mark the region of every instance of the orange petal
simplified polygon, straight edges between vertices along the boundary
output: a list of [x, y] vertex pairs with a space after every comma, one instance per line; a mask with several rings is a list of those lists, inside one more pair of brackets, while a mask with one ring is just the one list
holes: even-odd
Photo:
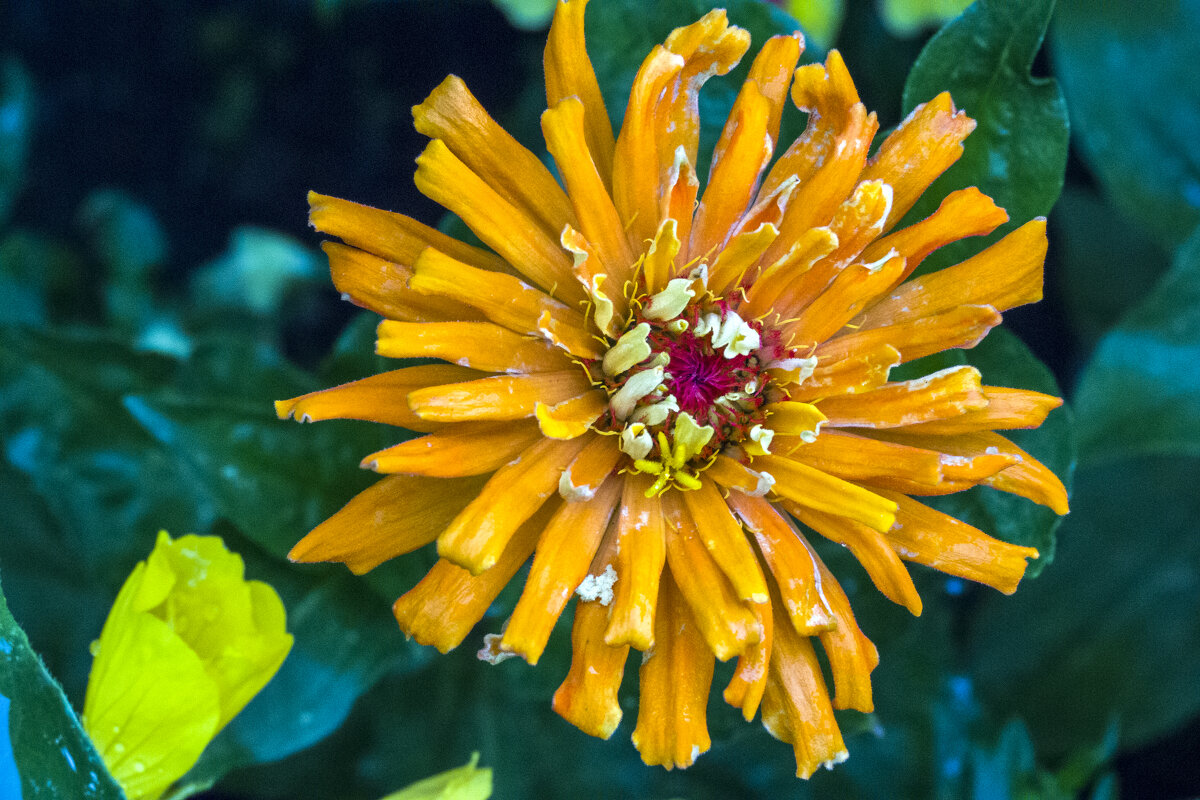
[[563, 352], [552, 347], [544, 340], [527, 337], [495, 324], [484, 322], [442, 322], [414, 323], [385, 320], [378, 326], [376, 351], [378, 355], [391, 358], [428, 357], [437, 358], [483, 371], [519, 373], [560, 371], [571, 368], [571, 362]]
[[433, 250], [427, 250], [417, 260], [409, 285], [417, 292], [450, 298], [477, 308], [490, 320], [519, 333], [542, 336], [573, 355], [585, 358], [598, 358], [603, 355], [587, 331], [587, 322], [583, 315], [514, 277], [476, 269]]
[[535, 413], [543, 435], [557, 439], [568, 439], [583, 435], [597, 418], [609, 407], [607, 394], [602, 390], [594, 390], [577, 397], [569, 399], [554, 405], [539, 403], [535, 405]]
[[623, 225], [607, 188], [591, 157], [586, 137], [587, 132], [583, 103], [577, 97], [568, 97], [541, 114], [542, 128], [547, 146], [555, 161], [579, 221], [579, 229], [595, 249], [613, 286], [622, 286], [631, 275], [631, 267], [636, 257], [625, 235]]
[[[839, 331], [848, 323], [874, 298], [894, 282], [895, 277], [903, 271], [905, 263], [902, 257], [896, 256], [886, 260], [882, 265], [853, 264], [842, 271], [832, 281], [807, 307], [800, 311], [796, 320], [783, 327], [783, 335], [793, 348], [804, 350], [813, 347]], [[791, 310], [776, 308], [789, 315]]]
[[616, 570], [619, 577], [613, 587], [615, 595], [604, 641], [613, 646], [627, 644], [645, 652], [654, 645], [656, 603], [666, 556], [665, 529], [661, 500], [658, 496], [646, 497], [652, 482], [647, 476], [640, 474], [626, 475], [617, 523], [617, 545]]
[[787, 390], [791, 398], [798, 401], [815, 402], [827, 397], [855, 394], [877, 388], [886, 384], [890, 369], [901, 362], [901, 355], [891, 344], [874, 344], [840, 358], [835, 354], [821, 357], [812, 375], [799, 386], [790, 386]]
[[742, 526], [730, 511], [715, 484], [709, 480], [701, 480], [699, 490], [682, 492], [683, 503], [695, 524], [696, 531], [715, 562], [730, 582], [738, 598], [755, 604], [767, 602], [769, 594], [764, 576]]
[[687, 768], [712, 745], [706, 727], [706, 709], [714, 668], [713, 656], [668, 572], [661, 584], [653, 650], [646, 653], [639, 671], [639, 704], [637, 724], [631, 739], [647, 765]]
[[858, 626], [844, 590], [818, 556], [814, 556], [836, 626], [818, 634], [829, 661], [835, 684], [834, 707], [838, 709], [852, 709], [866, 713], [874, 711], [870, 675], [879, 662], [878, 651]]
[[355, 419], [379, 422], [427, 433], [440, 428], [442, 424], [423, 420], [410, 410], [405, 399], [410, 392], [432, 386], [475, 378], [482, 374], [477, 371], [454, 365], [427, 365], [391, 371], [287, 400], [275, 401], [275, 410], [280, 419], [294, 418], [303, 423], [333, 419]]
[[419, 105], [413, 107], [414, 126], [418, 132], [432, 139], [443, 141], [449, 150], [473, 173], [481, 178], [503, 199], [539, 225], [545, 235], [555, 240], [565, 225], [574, 223], [574, 216], [567, 196], [538, 156], [519, 143], [491, 117], [458, 76], [450, 75]]
[[590, 500], [564, 503], [549, 523], [538, 542], [535, 556], [521, 596], [505, 629], [500, 645], [501, 650], [519, 654], [531, 665], [536, 664], [558, 619], [570, 598], [587, 574], [620, 495], [621, 481], [611, 476]]
[[705, 472], [704, 476], [724, 488], [737, 490], [742, 493], [758, 497], [765, 495], [775, 483], [773, 477], [754, 470], [723, 454], [719, 454], [714, 457], [713, 462]]
[[544, 69], [548, 109], [552, 108], [565, 98], [573, 96], [579, 98], [585, 110], [584, 117], [588, 147], [599, 172], [607, 186], [611, 183], [614, 143], [612, 125], [585, 45], [584, 30], [585, 11], [588, 0], [558, 0], [544, 53]]
[[438, 538], [438, 552], [441, 557], [470, 570], [477, 575], [489, 569], [497, 560], [513, 535], [555, 492], [561, 471], [582, 448], [586, 437], [565, 441], [543, 439], [528, 449], [517, 459], [496, 472], [475, 499], [465, 507]]
[[675, 264], [682, 245], [677, 233], [680, 225], [676, 219], [668, 217], [663, 220], [647, 250], [642, 265], [643, 283], [648, 293], [653, 294], [665, 289], [670, 278], [676, 274]]
[[1045, 218], [1037, 218], [1027, 223], [975, 256], [957, 265], [908, 281], [867, 311], [862, 320], [863, 328], [874, 328], [929, 316], [964, 305], [990, 305], [1002, 312], [1010, 308], [1040, 300], [1042, 296], [1043, 266], [1047, 247]]
[[558, 484], [559, 494], [569, 502], [591, 499], [606, 480], [612, 475], [621, 456], [618, 446], [617, 436], [604, 436], [594, 435], [587, 438], [587, 444], [563, 472]]
[[816, 404], [829, 420], [828, 425], [834, 427], [892, 428], [953, 417], [985, 407], [988, 401], [983, 393], [978, 370], [969, 366], [959, 366], [942, 370], [919, 379], [888, 384], [859, 394], [835, 396], [820, 401]]
[[668, 524], [666, 529], [667, 561], [676, 584], [691, 610], [695, 624], [717, 658], [724, 661], [743, 652], [749, 644], [759, 641], [761, 633], [754, 616], [746, 604], [741, 603], [729, 582], [704, 546], [692, 516], [680, 501], [678, 492], [668, 492], [663, 498], [663, 509]]
[[771, 104], [753, 81], [746, 81], [740, 91], [714, 151], [709, 180], [696, 213], [691, 232], [689, 252], [697, 257], [712, 258], [731, 234], [735, 225], [749, 206], [760, 175], [767, 165], [773, 150], [773, 143], [767, 132], [771, 113]]
[[866, 571], [877, 589], [891, 601], [903, 606], [913, 614], [919, 616], [923, 607], [921, 599], [906, 568], [891, 546], [886, 536], [868, 527], [844, 518], [821, 513], [795, 503], [785, 502], [784, 507], [805, 525], [829, 539], [848, 548]]
[[321, 245], [328, 257], [332, 281], [345, 299], [387, 318], [412, 322], [436, 322], [448, 320], [472, 320], [483, 319], [478, 310], [468, 305], [446, 298], [422, 295], [408, 288], [408, 280], [413, 274], [409, 268], [347, 245], [326, 241]]
[[790, 287], [805, 280], [804, 276], [819, 262], [835, 250], [838, 238], [826, 227], [808, 229], [798, 238], [779, 259], [765, 267], [750, 284], [746, 292], [747, 299], [740, 310], [743, 316], [757, 319], [771, 314], [780, 315], [774, 311], [776, 305], [782, 305], [780, 297], [794, 298], [798, 293]]
[[898, 503], [897, 526], [886, 535], [901, 558], [929, 566], [948, 574], [989, 585], [1006, 594], [1014, 592], [1027, 567], [1026, 559], [1038, 557], [1037, 549], [1010, 544], [994, 538], [967, 524], [898, 493], [887, 493]]
[[772, 603], [768, 602], [752, 604], [750, 608], [763, 632], [760, 641], [747, 647], [738, 660], [732, 677], [723, 694], [725, 701], [736, 708], [740, 708], [746, 721], [752, 720], [756, 713], [768, 681], [768, 669], [773, 637], [773, 620]]
[[844, 359], [858, 352], [887, 344], [899, 350], [904, 363], [924, 356], [954, 348], [971, 348], [980, 342], [990, 330], [1001, 322], [1001, 316], [993, 307], [984, 305], [963, 305], [934, 315], [882, 327], [853, 330], [829, 340], [818, 346], [815, 353], [819, 358]]
[[582, 370], [573, 368], [566, 371], [494, 376], [470, 381], [425, 388], [409, 392], [408, 405], [417, 416], [428, 421], [451, 422], [474, 420], [514, 420], [533, 416], [538, 403], [554, 405], [587, 392], [592, 386]]
[[466, 423], [445, 428], [442, 432], [410, 440], [367, 456], [361, 465], [380, 473], [414, 474], [445, 478], [484, 474], [492, 472], [506, 464], [542, 437], [537, 426], [527, 422], [515, 423], [507, 422]]
[[571, 260], [558, 244], [558, 235], [545, 232], [521, 209], [513, 205], [466, 165], [439, 139], [433, 139], [417, 159], [418, 166], [414, 181], [419, 191], [461, 218], [480, 239], [520, 272], [548, 292], [559, 292], [567, 302], [579, 302], [585, 299], [582, 290], [572, 278]]
[[511, 267], [498, 256], [455, 239], [407, 216], [316, 193], [310, 191], [307, 198], [310, 206], [309, 222], [318, 231], [341, 239], [348, 244], [405, 267], [411, 267], [424, 249], [433, 248], [455, 259], [484, 270], [511, 272]]
[[759, 90], [770, 103], [770, 115], [767, 132], [773, 143], [778, 143], [781, 119], [793, 73], [805, 45], [803, 36], [798, 32], [789, 35], [773, 36], [764, 44], [752, 63], [747, 79], [756, 83]]
[[807, 541], [777, 509], [766, 500], [745, 495], [735, 491], [730, 493], [728, 500], [730, 506], [757, 540], [763, 558], [770, 570], [781, 596], [780, 602], [775, 603], [776, 609], [786, 612], [791, 627], [802, 636], [815, 635], [835, 624], [816, 564], [816, 557]]
[[379, 481], [350, 500], [343, 508], [320, 524], [296, 544], [288, 555], [289, 560], [300, 562], [334, 561], [344, 563], [356, 574], [363, 574], [384, 561], [420, 548], [432, 542], [461, 510], [473, 499], [485, 482], [484, 478], [473, 477], [445, 480], [414, 476], [390, 476]]
[[769, 455], [755, 458], [752, 463], [755, 468], [769, 472], [776, 480], [774, 490], [776, 494], [822, 511], [855, 519], [877, 530], [886, 531], [894, 523], [895, 504], [867, 489], [787, 458]]
[[[672, 235], [680, 242], [678, 256], [680, 263], [689, 263], [690, 257], [686, 245], [689, 239], [699, 187], [699, 183], [693, 162], [689, 161], [682, 147], [676, 150], [675, 160], [667, 170], [663, 185], [664, 189], [660, 205], [661, 220], [659, 232], [668, 221], [673, 221]], [[665, 286], [665, 280], [658, 288]], [[656, 290], [650, 287], [651, 292]]]
[[777, 229], [771, 223], [764, 223], [753, 230], [748, 230], [735, 234], [720, 251], [709, 269], [708, 287], [710, 291], [719, 296], [742, 283], [745, 275], [760, 259], [762, 255], [778, 235]]
[[1004, 430], [1022, 428], [1036, 428], [1042, 424], [1049, 412], [1061, 406], [1063, 402], [1061, 398], [1029, 390], [983, 386], [983, 392], [989, 404], [984, 408], [969, 412], [958, 417], [915, 425], [908, 429], [915, 433], [946, 435], [994, 430]]
[[812, 442], [806, 442], [798, 437], [778, 436], [774, 438], [772, 449], [775, 454], [789, 458], [843, 479], [859, 481], [882, 477], [900, 477], [916, 483], [934, 485], [942, 480], [941, 459], [938, 453], [904, 445], [872, 439], [837, 430], [823, 430]]
[[775, 738], [793, 744], [797, 766], [796, 776], [807, 780], [819, 766], [830, 767], [845, 760], [848, 754], [830, 702], [829, 695], [814, 649], [808, 638], [797, 635], [784, 621], [780, 619], [771, 653], [768, 679], [762, 703], [763, 725]]
[[605, 643], [604, 631], [608, 623], [608, 609], [597, 601], [589, 602], [578, 601], [575, 606], [572, 634], [572, 659], [568, 675], [553, 697], [553, 710], [588, 735], [606, 739], [616, 730], [623, 716], [618, 697], [629, 649], [628, 645], [611, 646]]
[[907, 259], [907, 267], [901, 281], [914, 271], [928, 254], [947, 244], [967, 237], [990, 234], [994, 229], [1008, 220], [1008, 214], [975, 186], [953, 191], [946, 196], [933, 214], [919, 222], [875, 241], [864, 251], [863, 260], [873, 261], [883, 257], [893, 250]]
[[394, 603], [393, 612], [402, 631], [423, 645], [433, 645], [443, 654], [458, 646], [486, 612], [500, 592], [532, 554], [538, 538], [557, 506], [552, 502], [518, 528], [492, 567], [476, 576], [444, 558], [438, 560], [423, 579]]
[[963, 151], [962, 142], [975, 128], [976, 122], [962, 112], [957, 112], [948, 92], [943, 92], [929, 102], [917, 106], [901, 124], [884, 141], [861, 175], [864, 180], [881, 179], [893, 186], [894, 200], [887, 227], [891, 227], [904, 216], [930, 184], [960, 157]]

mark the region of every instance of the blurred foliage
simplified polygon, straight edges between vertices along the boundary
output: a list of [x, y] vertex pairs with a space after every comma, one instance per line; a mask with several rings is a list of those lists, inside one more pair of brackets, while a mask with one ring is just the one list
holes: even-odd
[[[361, 422], [301, 426], [276, 420], [269, 402], [386, 369], [371, 349], [375, 319], [337, 304], [303, 215], [303, 187], [327, 189], [437, 220], [407, 184], [418, 140], [401, 138], [410, 105], [449, 71], [463, 75], [496, 116], [540, 153], [541, 38], [507, 26], [544, 27], [547, 1], [515, 0], [395, 4], [320, 0], [265, 12], [247, 4], [162, 11], [107, 2], [67, 17], [23, 3], [0, 7], [0, 494], [5, 516], [0, 562], [8, 604], [0, 615], [0, 794], [4, 794], [6, 743], [31, 797], [119, 796], [77, 727], [92, 642], [121, 582], [160, 530], [220, 534], [284, 600], [296, 646], [276, 678], [219, 736], [171, 795], [178, 799], [221, 782], [214, 797], [377, 798], [482, 754], [499, 797], [786, 798], [1070, 798], [1185, 797], [1200, 793], [1200, 768], [1179, 758], [1156, 784], [1129, 763], [1186, 749], [1200, 719], [1200, 553], [1193, 530], [1200, 482], [1200, 232], [1198, 152], [1200, 13], [1196, 0], [978, 2], [927, 42], [914, 38], [965, 4], [919, 0], [845, 3], [840, 23], [803, 15], [800, 3], [733, 0], [725, 8], [755, 39], [805, 28], [810, 62], [836, 43], [884, 128], [944, 88], [979, 123], [960, 162], [933, 186], [917, 217], [953, 188], [978, 184], [1011, 212], [1011, 225], [929, 259], [950, 264], [1032, 217], [1053, 212], [1045, 304], [1016, 311], [976, 349], [929, 360], [913, 369], [974, 363], [989, 382], [1069, 395], [1075, 407], [1014, 438], [1070, 482], [1077, 430], [1080, 460], [1068, 518], [985, 487], [938, 501], [944, 509], [1043, 554], [1014, 598], [914, 567], [926, 609], [918, 620], [883, 600], [844, 549], [820, 543], [821, 555], [842, 579], [863, 629], [880, 647], [874, 714], [841, 714], [852, 759], [797, 783], [790, 751], [713, 696], [708, 715], [715, 747], [686, 772], [644, 768], [628, 740], [636, 715], [636, 669], [630, 666], [620, 698], [627, 716], [611, 742], [592, 740], [558, 719], [548, 703], [570, 660], [569, 611], [538, 666], [478, 663], [471, 642], [444, 658], [403, 640], [387, 608], [434, 560], [429, 548], [355, 578], [336, 565], [290, 566], [283, 556], [305, 532], [370, 482], [358, 459], [408, 434]], [[654, 43], [712, 7], [701, 0], [592, 0], [588, 47], [617, 126], [637, 67]], [[747, 65], [708, 84], [700, 101], [709, 151]], [[499, 631], [523, 583], [520, 575], [483, 619], [481, 631]], [[804, 115], [789, 108], [781, 139], [800, 133]], [[1036, 60], [1049, 22], [1049, 59]], [[1067, 162], [1068, 114], [1077, 161]], [[1056, 367], [1053, 376], [1020, 339]]]

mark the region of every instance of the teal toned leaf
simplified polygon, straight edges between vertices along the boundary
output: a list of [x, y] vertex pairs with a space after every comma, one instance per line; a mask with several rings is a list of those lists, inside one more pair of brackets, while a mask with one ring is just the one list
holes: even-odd
[[905, 85], [903, 104], [905, 113], [948, 89], [957, 107], [978, 122], [975, 131], [965, 140], [963, 156], [927, 190], [905, 220], [916, 221], [930, 214], [950, 191], [976, 185], [1009, 212], [1010, 222], [988, 237], [975, 237], [943, 248], [922, 264], [922, 272], [962, 260], [1021, 224], [1048, 213], [1063, 187], [1068, 141], [1067, 107], [1054, 79], [1031, 77], [1030, 68], [1041, 44], [1055, 0], [1032, 0], [1016, 3], [1009, 0], [979, 0], [960, 17], [947, 25], [929, 41], [914, 65]]
[[1069, 104], [1081, 154], [1096, 173], [1113, 203], [1142, 223], [1168, 248], [1182, 242], [1200, 221], [1200, 112], [1200, 83], [1195, 78], [1195, 54], [1200, 51], [1200, 3], [1196, 0], [1107, 0], [1101, 4], [1085, 0], [1061, 0], [1051, 31], [1053, 60]]
[[1079, 381], [1076, 399], [1080, 423], [1080, 457], [1086, 464], [1145, 455], [1181, 455], [1200, 457], [1200, 264], [1200, 230], [1178, 252], [1174, 266], [1154, 290], [1102, 339]]
[[231, 232], [228, 250], [218, 258], [200, 268], [192, 278], [191, 288], [193, 304], [200, 309], [216, 307], [243, 308], [258, 314], [277, 313], [288, 290], [295, 285], [315, 281], [324, 270], [316, 253], [289, 236], [277, 232], [251, 226], [243, 226]]
[[510, 23], [515, 27], [522, 30], [545, 30], [549, 25], [557, 0], [493, 0], [494, 4], [502, 11]]
[[14, 57], [6, 56], [0, 60], [0, 226], [7, 222], [13, 205], [22, 186], [34, 112], [34, 89], [32, 79], [22, 65]]
[[6, 702], [0, 703], [7, 719], [7, 741], [0, 742], [0, 789], [4, 782], [3, 749], [10, 743], [14, 761], [19, 773], [23, 800], [121, 800], [125, 796], [107, 771], [58, 685], [48, 673], [9, 611], [4, 595], [0, 591], [0, 695]]

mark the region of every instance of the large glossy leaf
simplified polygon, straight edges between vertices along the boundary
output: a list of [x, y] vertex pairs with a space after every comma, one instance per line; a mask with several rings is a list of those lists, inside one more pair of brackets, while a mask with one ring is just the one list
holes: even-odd
[[1030, 72], [1054, 6], [1054, 0], [980, 0], [932, 37], [911, 70], [904, 91], [904, 112], [948, 89], [957, 107], [977, 121], [977, 129], [966, 139], [964, 155], [931, 186], [907, 217], [911, 222], [929, 215], [951, 190], [976, 185], [1009, 212], [1010, 222], [989, 237], [968, 239], [942, 249], [922, 264], [923, 272], [961, 260], [1029, 219], [1047, 214], [1062, 189], [1067, 153], [1068, 127], [1066, 106], [1055, 80], [1033, 77]]
[[1107, 0], [1101, 4], [1084, 0], [1061, 0], [1051, 32], [1053, 60], [1068, 101], [1081, 152], [1115, 204], [1146, 226], [1163, 244], [1172, 247], [1183, 241], [1200, 221], [1200, 142], [1194, 133], [1200, 128], [1200, 83], [1195, 78], [1195, 56], [1200, 50], [1200, 3], [1196, 0]]
[[30, 646], [27, 638], [10, 613], [4, 595], [0, 591], [0, 696], [7, 700], [2, 710], [7, 716], [8, 742], [0, 742], [0, 760], [6, 745], [11, 744], [11, 752], [20, 776], [21, 793], [25, 800], [122, 800], [124, 795], [106, 769], [62, 691]]
[[1200, 457], [1200, 265], [1200, 230], [1179, 250], [1173, 268], [1147, 297], [1101, 340], [1079, 383], [1076, 396], [1078, 410], [1081, 460], [1088, 464], [1144, 455], [1178, 455]]

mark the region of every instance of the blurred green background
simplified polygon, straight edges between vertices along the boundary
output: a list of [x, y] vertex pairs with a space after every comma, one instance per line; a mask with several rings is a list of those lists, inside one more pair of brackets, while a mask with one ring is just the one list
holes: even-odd
[[[157, 531], [217, 533], [284, 597], [297, 645], [277, 678], [212, 745], [180, 789], [215, 798], [373, 798], [480, 753], [501, 798], [1186, 798], [1200, 795], [1200, 336], [1200, 77], [1200, 0], [983, 0], [931, 42], [930, 36], [963, 2], [728, 2], [730, 18], [762, 40], [805, 23], [811, 61], [836, 45], [884, 131], [943, 87], [980, 123], [962, 163], [934, 191], [979, 183], [1020, 221], [1050, 213], [1045, 302], [1006, 314], [1006, 324], [1049, 369], [1044, 369], [1015, 338], [997, 332], [968, 356], [991, 382], [1064, 392], [1070, 406], [1025, 444], [1067, 478], [1078, 455], [1070, 516], [1061, 523], [1027, 503], [1003, 504], [973, 489], [952, 508], [1007, 539], [1036, 543], [1044, 557], [1013, 598], [913, 568], [926, 608], [918, 620], [880, 598], [855, 562], [828, 551], [865, 631], [880, 647], [874, 715], [844, 714], [850, 761], [803, 784], [795, 779], [791, 750], [714, 698], [709, 712], [714, 748], [685, 773], [643, 767], [631, 744], [637, 670], [627, 672], [624, 723], [610, 742], [593, 741], [553, 715], [548, 703], [569, 662], [569, 625], [561, 623], [540, 665], [479, 663], [470, 642], [444, 658], [403, 640], [388, 609], [433, 560], [418, 553], [355, 580], [338, 565], [290, 566], [282, 557], [299, 537], [371, 481], [356, 464], [397, 436], [368, 424], [332, 422], [306, 428], [276, 421], [269, 401], [377, 372], [373, 319], [336, 297], [305, 213], [308, 189], [404, 212], [435, 225], [441, 212], [412, 188], [413, 160], [423, 147], [408, 110], [448, 73], [456, 73], [512, 132], [540, 154], [541, 60], [547, 4], [536, 0], [173, 2], [9, 0], [0, 7], [0, 570], [7, 606], [75, 710], [81, 708], [93, 641], [122, 579], [150, 550]], [[0, 619], [0, 763], [7, 738], [18, 765], [47, 776], [36, 797], [118, 796], [89, 786], [88, 747], [10, 620]], [[588, 43], [616, 122], [636, 66], [653, 43], [712, 7], [699, 0], [592, 0]], [[713, 79], [701, 106], [712, 139], [733, 97], [737, 80]], [[519, 577], [480, 626], [496, 631], [515, 601]], [[7, 705], [38, 690], [35, 714], [15, 720]]]

